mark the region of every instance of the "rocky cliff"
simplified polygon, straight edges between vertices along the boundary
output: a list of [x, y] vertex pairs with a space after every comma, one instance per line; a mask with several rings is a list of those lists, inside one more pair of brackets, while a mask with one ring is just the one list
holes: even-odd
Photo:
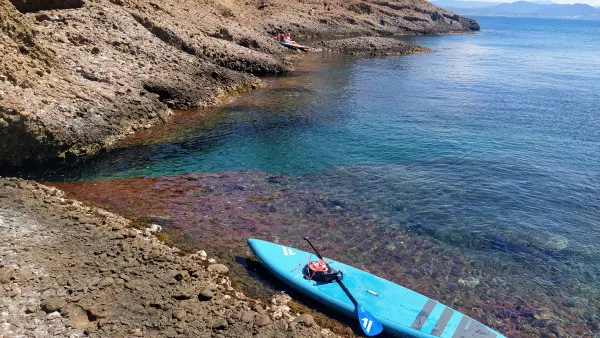
[[174, 109], [216, 105], [241, 92], [263, 85], [257, 76], [290, 71], [289, 51], [274, 42], [279, 31], [292, 32], [295, 39], [404, 34], [439, 34], [479, 30], [476, 22], [436, 7], [424, 0], [379, 1], [359, 0], [329, 2], [329, 9], [320, 1], [269, 0], [264, 9], [258, 9], [258, 2], [226, 0], [66, 0], [0, 0], [0, 168], [60, 159], [68, 160], [91, 155], [140, 128], [146, 128], [166, 120]]

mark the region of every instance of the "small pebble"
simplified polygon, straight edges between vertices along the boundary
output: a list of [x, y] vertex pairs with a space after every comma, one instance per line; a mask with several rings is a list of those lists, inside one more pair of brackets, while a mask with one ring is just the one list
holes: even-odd
[[213, 323], [212, 328], [214, 330], [218, 330], [227, 328], [229, 324], [228, 323], [226, 319], [220, 319]]
[[268, 325], [271, 321], [269, 317], [265, 314], [260, 314], [258, 315], [257, 315], [254, 321], [254, 325], [261, 327]]
[[198, 296], [198, 299], [201, 301], [206, 301], [212, 299], [214, 296], [213, 292], [210, 290], [206, 288], [202, 290], [201, 290]]

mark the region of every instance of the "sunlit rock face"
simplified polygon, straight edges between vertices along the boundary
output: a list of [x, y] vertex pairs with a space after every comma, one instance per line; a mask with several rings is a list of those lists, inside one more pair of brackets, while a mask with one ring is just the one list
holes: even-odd
[[[311, 4], [276, 0], [260, 11], [253, 3], [179, 1], [173, 0], [158, 3], [146, 0], [48, 1], [13, 0], [0, 2], [0, 45], [5, 52], [0, 63], [0, 168], [39, 164], [43, 162], [70, 162], [93, 156], [134, 131], [163, 123], [171, 116], [171, 109], [213, 106], [221, 104], [240, 94], [264, 85], [255, 75], [283, 74], [290, 71], [290, 52], [277, 43], [275, 36], [280, 31], [293, 32], [295, 39], [311, 39], [328, 36], [450, 33], [471, 31], [472, 26], [461, 23], [461, 18], [423, 1], [413, 1], [408, 5], [372, 4], [361, 1], [349, 1], [327, 11], [313, 9]], [[379, 24], [379, 17], [385, 17], [386, 25]], [[403, 20], [406, 16], [419, 20]]]

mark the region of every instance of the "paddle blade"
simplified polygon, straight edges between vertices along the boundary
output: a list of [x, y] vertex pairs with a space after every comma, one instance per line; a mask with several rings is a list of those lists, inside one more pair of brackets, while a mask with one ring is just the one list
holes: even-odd
[[383, 327], [381, 323], [372, 315], [367, 311], [359, 304], [357, 306], [357, 312], [360, 325], [364, 333], [368, 336], [375, 336], [383, 331]]

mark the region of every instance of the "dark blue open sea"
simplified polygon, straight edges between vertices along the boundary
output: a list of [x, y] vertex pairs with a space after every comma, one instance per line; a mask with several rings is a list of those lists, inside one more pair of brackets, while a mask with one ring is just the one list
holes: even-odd
[[[146, 132], [143, 140], [102, 155], [79, 167], [45, 177], [49, 180], [78, 181], [152, 176], [175, 227], [202, 243], [204, 234], [254, 222], [256, 226], [229, 233], [226, 244], [243, 251], [246, 236], [256, 236], [302, 247], [302, 236], [308, 232], [319, 238], [329, 255], [392, 279], [449, 304], [511, 336], [544, 336], [597, 337], [600, 331], [600, 21], [476, 17], [483, 30], [476, 34], [406, 38], [436, 52], [405, 57], [355, 58], [314, 52], [297, 63], [297, 72], [288, 77], [267, 79], [268, 88], [245, 95], [223, 109], [188, 113], [199, 117]], [[187, 202], [192, 214], [205, 206], [188, 195], [182, 204], [164, 191], [165, 185], [182, 192], [176, 177], [199, 179], [197, 195], [219, 191], [242, 209], [263, 202], [255, 216], [238, 214], [209, 223], [176, 217]], [[219, 186], [218, 179], [207, 188], [199, 178], [189, 178], [190, 173], [219, 173], [238, 185]], [[251, 190], [254, 198], [239, 194]]]

